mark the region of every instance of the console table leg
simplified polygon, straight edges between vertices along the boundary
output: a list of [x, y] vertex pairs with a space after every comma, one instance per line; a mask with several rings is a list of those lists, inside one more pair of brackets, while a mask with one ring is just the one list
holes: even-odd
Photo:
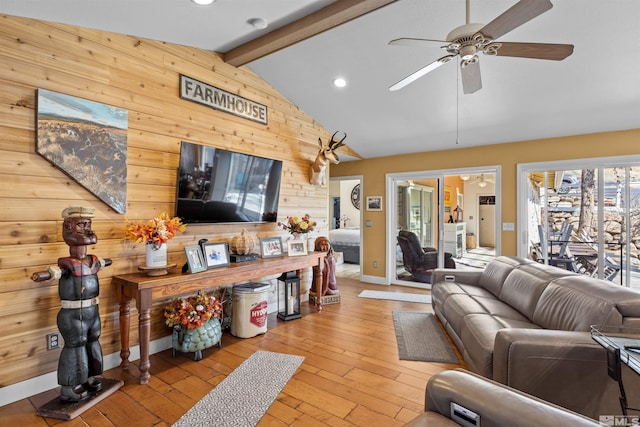
[[130, 315], [130, 299], [125, 296], [122, 288], [118, 286], [119, 314], [119, 324], [121, 339], [121, 349], [120, 353], [121, 361], [120, 367], [125, 370], [128, 370], [129, 364], [130, 349], [129, 345]]
[[150, 317], [151, 301], [151, 293], [148, 289], [140, 292], [139, 311], [139, 332], [140, 358], [139, 369], [140, 371], [139, 384], [147, 384], [151, 375], [149, 372], [151, 366], [149, 356], [150, 333], [151, 315]]
[[[314, 275], [313, 280], [312, 286], [315, 285], [316, 301], [316, 311], [321, 313], [322, 309], [322, 274], [321, 265], [313, 268]], [[322, 263], [322, 259], [320, 262]]]

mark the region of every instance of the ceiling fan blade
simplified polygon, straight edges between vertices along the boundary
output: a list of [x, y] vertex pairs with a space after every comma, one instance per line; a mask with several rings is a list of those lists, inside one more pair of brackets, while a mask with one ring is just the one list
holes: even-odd
[[461, 75], [463, 90], [463, 94], [469, 94], [473, 93], [482, 88], [481, 75], [480, 70], [479, 61], [475, 55], [471, 61], [461, 61], [460, 65], [461, 69]]
[[552, 8], [553, 6], [549, 0], [521, 0], [482, 28], [479, 32], [488, 38], [494, 40], [511, 31]]
[[456, 55], [447, 55], [429, 64], [413, 73], [396, 83], [390, 86], [389, 90], [394, 91], [398, 90], [411, 83], [423, 76], [432, 71], [456, 57]]
[[402, 46], [415, 46], [424, 45], [428, 43], [432, 43], [434, 42], [448, 44], [448, 42], [443, 40], [424, 39], [418, 38], [398, 38], [388, 42], [389, 45]]
[[558, 60], [562, 60], [569, 56], [573, 53], [574, 46], [569, 44], [526, 43], [501, 42], [496, 44], [502, 45], [496, 51], [496, 56], [503, 56], [529, 58], [535, 59]]

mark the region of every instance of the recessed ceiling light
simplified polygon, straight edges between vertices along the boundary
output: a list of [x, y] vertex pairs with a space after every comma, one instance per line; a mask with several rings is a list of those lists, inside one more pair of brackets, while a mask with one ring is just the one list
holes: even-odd
[[200, 5], [209, 5], [215, 2], [215, 0], [190, 0], [194, 3]]
[[248, 23], [252, 26], [257, 29], [263, 29], [267, 28], [268, 24], [266, 20], [262, 18], [252, 18], [247, 21], [247, 23]]
[[347, 83], [345, 79], [340, 77], [339, 78], [335, 78], [333, 81], [333, 84], [337, 87], [341, 88], [346, 86]]

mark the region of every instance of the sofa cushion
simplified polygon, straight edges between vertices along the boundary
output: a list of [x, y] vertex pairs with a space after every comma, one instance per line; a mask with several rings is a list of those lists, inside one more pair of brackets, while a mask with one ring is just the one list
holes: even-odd
[[623, 316], [631, 313], [638, 312], [640, 304], [640, 296], [638, 292], [623, 288], [610, 282], [591, 278], [584, 276], [572, 276], [555, 280], [547, 287], [541, 295], [534, 314], [534, 322], [545, 328], [572, 331], [589, 331], [592, 325], [622, 327], [623, 323]]
[[487, 314], [469, 314], [463, 318], [464, 327], [461, 332], [461, 339], [465, 347], [465, 361], [468, 356], [467, 363], [472, 366], [476, 372], [488, 378], [492, 378], [493, 364], [493, 352], [495, 336], [498, 331], [504, 327], [495, 317]]
[[504, 282], [506, 278], [512, 271], [515, 267], [532, 262], [531, 260], [519, 258], [503, 256], [501, 256], [492, 260], [483, 270], [479, 280], [479, 285], [488, 290], [495, 296], [499, 296]]
[[522, 265], [512, 271], [507, 277], [501, 289], [499, 299], [516, 309], [530, 320], [532, 320], [537, 303], [540, 296], [548, 284], [556, 278], [572, 274], [568, 271], [557, 268], [534, 263], [535, 264]]
[[510, 319], [524, 322], [531, 323], [528, 319], [515, 309], [504, 302], [499, 300], [494, 297], [490, 298], [482, 297], [474, 297], [475, 301], [483, 307], [486, 313], [493, 315], [495, 317], [502, 319]]
[[449, 296], [441, 307], [441, 314], [445, 317], [450, 328], [454, 331], [456, 335], [460, 336], [463, 326], [463, 321], [464, 317], [470, 314], [486, 314], [486, 309], [472, 297], [468, 295], [458, 294], [454, 294]]
[[457, 294], [466, 295], [491, 297], [493, 296], [490, 292], [483, 288], [478, 286], [458, 283], [456, 282], [439, 282], [433, 285], [431, 294], [432, 298], [432, 304], [435, 305], [443, 306], [446, 300], [449, 296]]
[[524, 319], [514, 319], [502, 318], [486, 314], [476, 314], [465, 315], [462, 322], [463, 324], [460, 334], [461, 339], [465, 346], [465, 352], [478, 373], [488, 378], [493, 378], [493, 352], [496, 334], [501, 330], [507, 328], [523, 328], [540, 329], [538, 326]]

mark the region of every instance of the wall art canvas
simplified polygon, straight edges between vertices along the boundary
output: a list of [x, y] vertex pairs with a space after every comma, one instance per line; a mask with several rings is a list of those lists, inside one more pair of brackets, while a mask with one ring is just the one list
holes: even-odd
[[38, 88], [37, 123], [37, 152], [117, 212], [126, 214], [127, 196], [127, 145], [128, 111], [123, 109]]

